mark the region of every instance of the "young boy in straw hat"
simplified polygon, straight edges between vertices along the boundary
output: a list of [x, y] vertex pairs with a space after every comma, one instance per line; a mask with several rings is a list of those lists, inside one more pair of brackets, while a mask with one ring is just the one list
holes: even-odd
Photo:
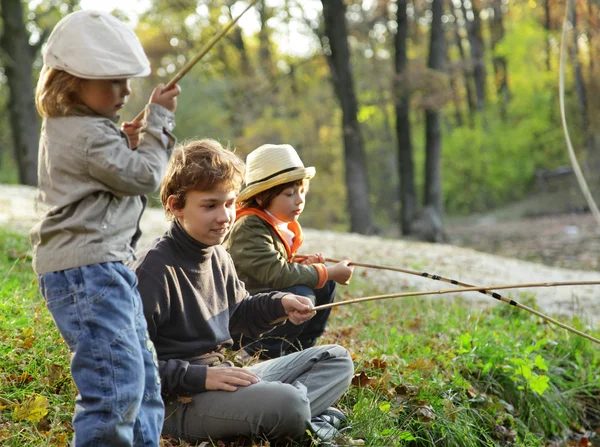
[[235, 202], [243, 177], [244, 163], [214, 140], [206, 139], [189, 143], [174, 152], [161, 187], [161, 203], [172, 225], [132, 266], [137, 275], [150, 336], [156, 347], [166, 408], [163, 433], [193, 442], [206, 439], [217, 440], [234, 437], [299, 438], [310, 428], [319, 439], [328, 440], [335, 436], [344, 416], [340, 411], [329, 407], [348, 389], [353, 373], [353, 363], [347, 350], [337, 345], [320, 346], [245, 368], [239, 368], [224, 360], [223, 351], [232, 345], [231, 330], [255, 337], [273, 328], [272, 322], [286, 315], [293, 324], [302, 324], [314, 315], [311, 302], [305, 297], [274, 291], [250, 295], [238, 278], [231, 258], [221, 245], [235, 219]]
[[[250, 292], [273, 290], [285, 291], [308, 297], [316, 306], [334, 302], [336, 283], [349, 284], [353, 268], [348, 266], [349, 259], [327, 267], [322, 254], [310, 255], [300, 259], [295, 256], [304, 239], [298, 219], [304, 208], [310, 180], [315, 174], [315, 167], [305, 167], [293, 147], [286, 144], [280, 145], [264, 144], [247, 155], [245, 187], [238, 196], [239, 207], [236, 221], [225, 244], [234, 262], [239, 276]], [[234, 334], [234, 339], [250, 354], [258, 352], [264, 358], [275, 358], [287, 352], [291, 352], [314, 346], [318, 337], [323, 333], [330, 310], [320, 310], [313, 319], [301, 325], [284, 324], [260, 339]]]
[[40, 289], [57, 326], [72, 352], [71, 372], [78, 390], [73, 425], [75, 431], [74, 446], [158, 446], [164, 414], [158, 372], [133, 272], [122, 264], [133, 255], [133, 248], [140, 234], [138, 223], [146, 203], [142, 194], [153, 192], [158, 187], [175, 140], [172, 134], [178, 87], [167, 90], [161, 85], [155, 88], [146, 111], [146, 124], [125, 123], [122, 130], [116, 126], [118, 112], [130, 93], [129, 78], [147, 76], [150, 72], [150, 66], [139, 40], [128, 27], [110, 14], [92, 11], [77, 11], [61, 20], [50, 35], [43, 58], [44, 66], [37, 86], [36, 106], [44, 119], [40, 141], [38, 177], [39, 186], [38, 203], [46, 212], [30, 234], [33, 247], [33, 267], [38, 275]]

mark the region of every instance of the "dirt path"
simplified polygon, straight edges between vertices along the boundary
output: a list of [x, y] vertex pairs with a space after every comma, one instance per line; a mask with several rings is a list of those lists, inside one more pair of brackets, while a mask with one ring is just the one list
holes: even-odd
[[[511, 283], [572, 281], [600, 281], [600, 273], [596, 271], [576, 270], [550, 266], [489, 254], [458, 246], [360, 236], [356, 234], [340, 233], [307, 229], [303, 252], [321, 252], [330, 257], [351, 256], [355, 261], [399, 266], [408, 269], [433, 273], [469, 283], [480, 285]], [[600, 286], [535, 288], [537, 302], [541, 312], [580, 316], [596, 327], [600, 324]], [[38, 220], [34, 210], [35, 189], [29, 187], [0, 185], [0, 225], [26, 231]], [[355, 275], [365, 275], [373, 282], [378, 282], [382, 293], [400, 292], [410, 290], [436, 290], [450, 288], [449, 284], [433, 281], [416, 276], [390, 272], [357, 269]], [[143, 246], [162, 233], [167, 226], [161, 211], [156, 209], [148, 209], [142, 218]], [[475, 227], [467, 228], [461, 233], [457, 228], [450, 231], [450, 237], [464, 242], [464, 235], [489, 241], [494, 232], [494, 228], [481, 223], [476, 232]], [[528, 240], [533, 247], [541, 246], [540, 242], [530, 241], [533, 233], [543, 233], [541, 227], [536, 228], [534, 222], [528, 222], [533, 230], [529, 237], [513, 243], [514, 247], [522, 250]], [[462, 296], [474, 302], [495, 305], [506, 305], [478, 293], [470, 293]], [[546, 238], [559, 250], [566, 244], [552, 232]], [[450, 295], [433, 297], [432, 305], [443, 305], [450, 299]], [[507, 293], [506, 295], [520, 301], [518, 292]], [[566, 237], [575, 230], [569, 229]], [[500, 246], [502, 242], [498, 239], [496, 245]]]

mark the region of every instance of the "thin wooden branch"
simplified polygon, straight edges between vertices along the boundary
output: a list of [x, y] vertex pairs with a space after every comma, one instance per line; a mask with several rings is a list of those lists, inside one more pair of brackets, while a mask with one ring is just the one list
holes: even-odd
[[[412, 296], [418, 296], [455, 293], [468, 292], [477, 292], [493, 290], [525, 288], [583, 285], [600, 285], [600, 281], [588, 281], [584, 282], [562, 282], [532, 283], [501, 285], [496, 285], [480, 287], [476, 286], [415, 292], [406, 292], [393, 294], [379, 295], [341, 301], [319, 306], [315, 306], [312, 310], [317, 311], [325, 309], [363, 302]], [[512, 300], [508, 300], [508, 304], [525, 310], [547, 321], [594, 342], [600, 344], [600, 340], [590, 335], [571, 327], [536, 310]], [[282, 317], [272, 322], [272, 324], [276, 324], [288, 318]]]
[[[167, 83], [166, 87], [167, 89], [173, 86], [182, 79], [184, 75], [188, 73], [195, 64], [210, 51], [215, 44], [225, 35], [250, 8], [260, 0], [251, 0], [249, 5], [235, 18], [232, 20], [222, 29], [206, 44], [202, 47], [198, 54], [194, 57]], [[133, 121], [142, 120], [144, 117], [145, 110], [143, 110], [135, 117]]]

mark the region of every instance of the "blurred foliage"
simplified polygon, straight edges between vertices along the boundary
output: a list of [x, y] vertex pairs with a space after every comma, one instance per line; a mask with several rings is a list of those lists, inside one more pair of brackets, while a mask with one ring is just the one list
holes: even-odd
[[[411, 91], [413, 139], [418, 194], [423, 191], [424, 137], [424, 107], [435, 107], [444, 109], [442, 170], [446, 212], [463, 214], [486, 210], [523, 197], [534, 187], [536, 171], [568, 164], [558, 105], [558, 51], [565, 0], [550, 0], [551, 17], [550, 33], [544, 29], [544, 4], [528, 0], [504, 2], [505, 36], [495, 48], [495, 55], [506, 57], [511, 100], [506, 105], [496, 93], [491, 51], [486, 54], [488, 105], [469, 125], [463, 69], [453, 36], [453, 18], [446, 14], [449, 59], [447, 76], [431, 75], [427, 69], [429, 3], [415, 0], [411, 5], [409, 40], [409, 69], [400, 86]], [[281, 0], [266, 3], [264, 10], [249, 10], [244, 27], [231, 30], [181, 82], [183, 93], [178, 106], [176, 134], [181, 142], [191, 138], [212, 137], [234, 148], [241, 157], [263, 143], [292, 143], [306, 164], [317, 168], [302, 223], [309, 227], [347, 229], [347, 221], [341, 114], [329, 80], [330, 73], [318, 37], [320, 1]], [[371, 198], [378, 226], [385, 229], [398, 227], [399, 206], [393, 78], [395, 1], [346, 2], [359, 112], [368, 165]], [[233, 0], [180, 0], [176, 2], [150, 2], [150, 7], [136, 18], [135, 27], [154, 68], [152, 77], [134, 82], [134, 92], [121, 117], [129, 120], [143, 108], [155, 83], [168, 81], [231, 17], [240, 13], [246, 3]], [[597, 57], [600, 50], [598, 7], [591, 2], [580, 10], [579, 25], [581, 59], [587, 92], [590, 123], [596, 122], [600, 112], [599, 102], [593, 100], [600, 91]], [[29, 2], [32, 39], [74, 7], [74, 2]], [[583, 159], [593, 158], [594, 152], [583, 152], [585, 136], [569, 63], [567, 70], [566, 106], [571, 136]], [[0, 89], [0, 143], [2, 147], [0, 182], [15, 182], [8, 120], [6, 88]], [[489, 41], [489, 23], [492, 0], [482, 2], [483, 36]], [[459, 102], [452, 102], [449, 85], [452, 75]], [[464, 124], [455, 122], [457, 104]], [[550, 51], [551, 69], [546, 69], [547, 47]], [[117, 11], [119, 17], [127, 19], [126, 11]]]

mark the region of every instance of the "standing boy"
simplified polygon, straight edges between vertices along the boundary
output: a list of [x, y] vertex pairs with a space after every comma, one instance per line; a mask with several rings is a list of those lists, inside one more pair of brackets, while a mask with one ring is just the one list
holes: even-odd
[[175, 140], [172, 133], [179, 86], [168, 89], [161, 85], [155, 88], [145, 112], [146, 125], [134, 121], [117, 127], [118, 113], [131, 93], [130, 78], [148, 76], [150, 64], [137, 37], [126, 25], [110, 14], [93, 11], [78, 11], [65, 17], [56, 25], [47, 42], [36, 94], [36, 104], [43, 121], [40, 139], [38, 177], [38, 205], [46, 212], [30, 233], [33, 249], [33, 267], [38, 277], [41, 292], [58, 329], [72, 352], [71, 372], [79, 393], [73, 419], [74, 436], [73, 446], [158, 447], [164, 411], [157, 370], [154, 362], [134, 273], [122, 263], [133, 257], [135, 243], [140, 238], [139, 221], [146, 204], [145, 195], [158, 188]]
[[[296, 325], [313, 317], [311, 302], [307, 298], [280, 292], [261, 293], [251, 296], [237, 276], [232, 260], [221, 244], [235, 220], [235, 200], [243, 179], [244, 166], [242, 161], [214, 140], [199, 140], [174, 151], [161, 187], [161, 203], [172, 225], [132, 267], [137, 275], [150, 335], [156, 347], [166, 406], [166, 417], [162, 433], [190, 441], [228, 438], [238, 436], [265, 436], [272, 439], [301, 437], [308, 427], [323, 439], [333, 438], [344, 417], [342, 413], [330, 407], [348, 388], [353, 372], [353, 364], [348, 352], [342, 346], [326, 345], [244, 368], [237, 368], [224, 360], [223, 351], [232, 345], [230, 330], [256, 337], [272, 328], [271, 322], [285, 316]], [[190, 399], [177, 399], [182, 394], [190, 395]]]

